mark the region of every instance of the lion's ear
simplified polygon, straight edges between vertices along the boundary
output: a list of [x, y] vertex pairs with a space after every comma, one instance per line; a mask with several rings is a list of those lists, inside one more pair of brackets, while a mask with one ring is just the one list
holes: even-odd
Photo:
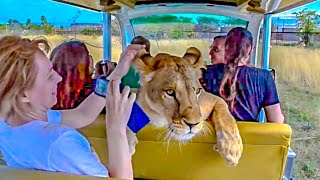
[[202, 58], [200, 50], [195, 47], [190, 47], [190, 49], [189, 47], [183, 57], [183, 59], [184, 59], [194, 68], [199, 69], [204, 67], [204, 62]]
[[200, 50], [195, 47], [189, 47], [183, 57], [183, 59], [184, 59], [193, 67], [196, 72], [197, 76], [201, 77], [201, 68], [205, 68], [204, 62], [202, 58]]
[[152, 78], [152, 73], [154, 69], [153, 68], [155, 61], [154, 63], [154, 58], [148, 53], [145, 51], [146, 52], [139, 53], [139, 54], [136, 59], [134, 65], [135, 68], [139, 73], [141, 75], [142, 81], [147, 81], [147, 82], [151, 80]]

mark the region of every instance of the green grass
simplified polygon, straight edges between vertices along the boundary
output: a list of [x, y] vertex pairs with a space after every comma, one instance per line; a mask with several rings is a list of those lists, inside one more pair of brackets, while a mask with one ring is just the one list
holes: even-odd
[[278, 82], [277, 85], [282, 108], [285, 118], [288, 124], [292, 127], [293, 133], [291, 147], [297, 155], [295, 162], [293, 175], [296, 180], [316, 180], [320, 179], [320, 130], [319, 132], [320, 124], [320, 94], [316, 94], [308, 92], [304, 90], [299, 89], [291, 87], [287, 84], [282, 82]]

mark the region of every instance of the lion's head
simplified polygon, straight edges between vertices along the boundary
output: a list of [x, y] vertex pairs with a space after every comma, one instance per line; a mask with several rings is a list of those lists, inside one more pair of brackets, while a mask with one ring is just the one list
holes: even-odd
[[178, 57], [163, 53], [158, 54], [154, 57], [146, 54], [136, 60], [135, 66], [141, 76], [140, 83], [141, 87], [139, 91], [138, 98], [139, 103], [148, 115], [152, 124], [158, 127], [168, 127], [167, 138], [173, 138], [182, 141], [189, 140], [198, 133], [203, 130], [204, 123], [199, 106], [199, 97], [203, 91], [198, 79], [201, 75], [201, 71], [200, 68], [204, 67], [200, 52], [197, 48], [191, 47], [186, 52], [183, 57]]

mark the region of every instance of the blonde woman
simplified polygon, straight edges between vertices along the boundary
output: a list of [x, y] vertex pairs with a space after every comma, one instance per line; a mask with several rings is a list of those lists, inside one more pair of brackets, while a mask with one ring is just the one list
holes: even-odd
[[[110, 80], [108, 92], [105, 99], [93, 93], [86, 98], [77, 108], [70, 110], [49, 110], [57, 103], [57, 84], [61, 81], [61, 77], [53, 70], [51, 63], [46, 55], [49, 49], [48, 41], [41, 39], [31, 40], [11, 35], [2, 37], [0, 43], [0, 150], [4, 157], [8, 166], [14, 167], [53, 171], [104, 177], [110, 176], [118, 178], [129, 179], [133, 178], [132, 168], [126, 134], [126, 127], [131, 111], [132, 105], [135, 99], [135, 94], [129, 95], [129, 88], [125, 87], [122, 93], [119, 92], [120, 79], [127, 73], [133, 59], [144, 46], [138, 45], [129, 46], [121, 57], [119, 65], [107, 79]], [[106, 119], [107, 139], [109, 155], [109, 159], [108, 170], [103, 166], [98, 159], [91, 151], [88, 141], [75, 129], [83, 127], [93, 122], [104, 107], [106, 107]]]

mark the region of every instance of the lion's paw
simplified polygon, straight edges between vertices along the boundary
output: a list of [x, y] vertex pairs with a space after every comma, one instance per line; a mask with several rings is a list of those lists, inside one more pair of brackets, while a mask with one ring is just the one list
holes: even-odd
[[239, 160], [241, 157], [243, 149], [243, 146], [241, 137], [238, 131], [234, 131], [234, 133], [231, 132], [226, 130], [220, 130], [222, 131], [217, 131], [217, 143], [218, 144], [214, 145], [214, 150], [216, 150], [225, 160], [229, 166], [235, 166], [238, 164]]

